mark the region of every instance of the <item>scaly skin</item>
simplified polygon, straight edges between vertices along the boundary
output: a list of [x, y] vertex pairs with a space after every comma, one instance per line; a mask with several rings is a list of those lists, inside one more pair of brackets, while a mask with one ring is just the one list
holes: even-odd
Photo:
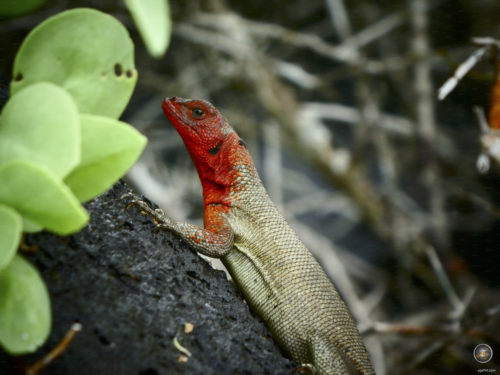
[[193, 224], [176, 222], [159, 211], [153, 211], [143, 202], [132, 202], [151, 215], [161, 228], [176, 233], [199, 252], [207, 256], [220, 258], [241, 290], [252, 309], [263, 318], [275, 339], [295, 362], [312, 364], [317, 373], [326, 375], [351, 374], [374, 374], [367, 352], [352, 317], [337, 291], [320, 266], [274, 206], [263, 187], [246, 147], [221, 114], [209, 102], [171, 97], [163, 101], [164, 112], [181, 136], [197, 169], [203, 187], [204, 205], [204, 229]]

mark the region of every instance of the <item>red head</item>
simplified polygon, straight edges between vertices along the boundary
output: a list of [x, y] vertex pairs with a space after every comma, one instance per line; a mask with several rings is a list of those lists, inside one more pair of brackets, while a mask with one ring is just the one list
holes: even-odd
[[233, 131], [224, 118], [213, 105], [206, 101], [200, 100], [191, 100], [174, 97], [166, 98], [163, 102], [163, 109], [166, 116], [176, 129], [181, 136], [194, 162], [197, 167], [205, 163], [210, 164], [219, 152], [224, 142]]
[[[236, 148], [243, 147], [237, 135], [214, 106], [204, 100], [193, 100], [171, 97], [164, 100], [162, 106], [166, 116], [181, 136], [187, 148], [196, 167], [204, 189], [205, 203], [216, 202], [223, 199], [223, 195], [229, 195], [229, 187], [232, 181], [231, 171], [236, 162], [235, 157], [242, 153], [237, 152]], [[245, 149], [244, 154], [248, 155]]]

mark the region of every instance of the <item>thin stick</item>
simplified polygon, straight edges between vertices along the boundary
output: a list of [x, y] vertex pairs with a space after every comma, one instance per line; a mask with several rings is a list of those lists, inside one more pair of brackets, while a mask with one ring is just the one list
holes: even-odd
[[463, 311], [463, 304], [454, 289], [442, 265], [440, 260], [435, 251], [433, 247], [427, 245], [426, 251], [425, 251], [434, 272], [444, 292], [450, 303], [453, 307], [454, 311]]
[[416, 96], [417, 130], [421, 140], [430, 153], [429, 161], [423, 172], [424, 180], [429, 196], [429, 204], [431, 213], [434, 219], [434, 224], [432, 228], [436, 240], [443, 248], [449, 245], [449, 232], [447, 226], [447, 219], [445, 211], [445, 195], [439, 173], [438, 164], [435, 155], [437, 129], [435, 121], [435, 113], [433, 97], [434, 93], [432, 85], [430, 57], [431, 53], [428, 32], [428, 0], [412, 0], [409, 5], [413, 31], [412, 50], [416, 57], [414, 87]]
[[485, 54], [490, 48], [489, 46], [485, 46], [478, 49], [471, 55], [462, 63], [458, 67], [452, 76], [439, 88], [438, 93], [438, 100], [442, 101], [452, 92], [459, 82], [477, 63]]
[[26, 371], [26, 375], [34, 375], [38, 374], [40, 370], [47, 366], [51, 363], [65, 351], [74, 338], [76, 334], [82, 330], [82, 326], [81, 323], [73, 323], [68, 331], [61, 341], [47, 354], [42, 358], [29, 367]]

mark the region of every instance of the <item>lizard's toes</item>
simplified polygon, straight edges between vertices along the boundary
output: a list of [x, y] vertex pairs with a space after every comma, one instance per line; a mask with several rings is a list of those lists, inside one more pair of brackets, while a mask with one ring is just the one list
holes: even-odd
[[157, 216], [156, 214], [146, 202], [138, 199], [133, 199], [126, 205], [126, 209], [129, 209], [130, 207], [134, 207], [140, 210], [142, 214], [151, 216], [153, 219]]
[[133, 193], [131, 192], [129, 192], [124, 194], [118, 199], [123, 200], [128, 200], [128, 202], [126, 206], [126, 209], [128, 209], [133, 206], [139, 206], [139, 204], [141, 201], [139, 197]]

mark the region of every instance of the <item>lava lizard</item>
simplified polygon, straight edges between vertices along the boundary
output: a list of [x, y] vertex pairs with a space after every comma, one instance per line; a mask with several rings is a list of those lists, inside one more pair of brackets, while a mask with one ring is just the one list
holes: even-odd
[[171, 97], [164, 100], [162, 105], [166, 116], [181, 136], [197, 170], [203, 188], [204, 208], [204, 228], [188, 223], [175, 221], [158, 210], [152, 210], [145, 202], [135, 199], [130, 202], [147, 213], [153, 218], [159, 228], [173, 232], [182, 238], [197, 251], [209, 257], [220, 258], [239, 287], [253, 311], [260, 315], [278, 343], [294, 361], [312, 365], [316, 373], [325, 375], [356, 374], [374, 374], [368, 354], [351, 315], [336, 289], [322, 269], [273, 204], [261, 182], [245, 144], [215, 107], [206, 101]]

